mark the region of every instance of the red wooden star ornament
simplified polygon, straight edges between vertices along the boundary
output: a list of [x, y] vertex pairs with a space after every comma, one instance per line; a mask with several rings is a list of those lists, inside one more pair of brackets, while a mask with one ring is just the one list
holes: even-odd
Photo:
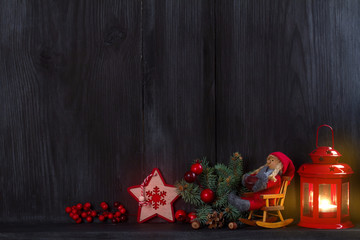
[[166, 220], [169, 222], [174, 222], [175, 219], [174, 216], [173, 204], [179, 196], [176, 191], [176, 186], [166, 184], [161, 174], [159, 169], [154, 168], [152, 172], [144, 181], [141, 185], [132, 186], [127, 189], [130, 194], [139, 204], [137, 222], [142, 223], [148, 221], [148, 220], [157, 216]]

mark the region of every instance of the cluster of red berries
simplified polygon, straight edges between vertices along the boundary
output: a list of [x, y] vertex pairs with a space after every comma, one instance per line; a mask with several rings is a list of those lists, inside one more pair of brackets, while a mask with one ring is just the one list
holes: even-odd
[[118, 202], [114, 202], [113, 206], [114, 204], [115, 211], [109, 211], [109, 205], [105, 202], [101, 202], [100, 206], [103, 211], [97, 211], [92, 209], [92, 205], [88, 202], [84, 204], [79, 203], [71, 207], [66, 207], [65, 211], [66, 211], [73, 220], [77, 223], [81, 223], [83, 220], [89, 223], [93, 222], [97, 216], [100, 222], [104, 222], [108, 219], [113, 223], [125, 222], [127, 220], [126, 211], [126, 210], [123, 205], [122, 205]]
[[188, 213], [188, 214], [183, 210], [177, 210], [175, 214], [175, 217], [177, 221], [182, 222], [187, 222], [191, 223], [197, 218], [196, 213], [192, 212]]
[[195, 181], [196, 180], [196, 176], [201, 174], [203, 172], [203, 168], [199, 159], [198, 160], [197, 158], [196, 163], [192, 164], [191, 169], [191, 170], [185, 173], [184, 177], [185, 181], [191, 183]]
[[[198, 158], [194, 164], [192, 164], [190, 171], [186, 172], [184, 176], [185, 181], [189, 183], [191, 183], [195, 181], [197, 176], [201, 174], [203, 172], [203, 168], [199, 159]], [[206, 203], [210, 203], [214, 201], [215, 196], [214, 192], [210, 189], [204, 189], [201, 193], [201, 195], [200, 196], [202, 201]]]

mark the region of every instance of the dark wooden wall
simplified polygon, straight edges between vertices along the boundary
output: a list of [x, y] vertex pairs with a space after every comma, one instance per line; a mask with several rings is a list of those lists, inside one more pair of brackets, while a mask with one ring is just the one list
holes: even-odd
[[[160, 168], [167, 182], [172, 183], [181, 178], [193, 159], [207, 155], [212, 163], [227, 162], [231, 152], [239, 151], [245, 157], [245, 170], [251, 170], [263, 164], [267, 155], [273, 151], [282, 151], [292, 158], [297, 168], [310, 160], [307, 154], [315, 148], [316, 127], [326, 122], [335, 128], [335, 148], [343, 154], [342, 161], [349, 164], [356, 171], [351, 182], [351, 206], [353, 220], [359, 222], [360, 174], [359, 152], [360, 140], [360, 2], [356, 0], [270, 1], [249, 0], [169, 1], [143, 0], [103, 1], [99, 0], [69, 1], [9, 1], [1, 0], [0, 5], [0, 181], [2, 189], [0, 197], [0, 222], [57, 222], [70, 221], [64, 212], [65, 206], [79, 202], [122, 201], [132, 214], [136, 213], [136, 204], [126, 191], [127, 187], [141, 183], [154, 167]], [[299, 216], [299, 178], [295, 177], [286, 203], [287, 215]], [[322, 130], [320, 142], [328, 143], [329, 131]], [[190, 209], [178, 200], [176, 207]]]

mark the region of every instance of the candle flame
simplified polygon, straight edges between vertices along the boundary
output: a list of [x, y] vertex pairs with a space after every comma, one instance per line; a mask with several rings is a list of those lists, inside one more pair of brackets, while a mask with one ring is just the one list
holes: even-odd
[[336, 211], [337, 206], [332, 204], [331, 203], [328, 199], [321, 199], [319, 202], [319, 208], [321, 212], [332, 212]]

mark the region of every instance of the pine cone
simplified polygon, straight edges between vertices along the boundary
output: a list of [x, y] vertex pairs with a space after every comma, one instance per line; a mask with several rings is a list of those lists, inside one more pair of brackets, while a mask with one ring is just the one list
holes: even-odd
[[224, 219], [222, 211], [220, 214], [215, 211], [211, 214], [208, 214], [207, 219], [208, 219], [206, 223], [208, 225], [209, 229], [214, 229], [223, 227], [224, 223]]

